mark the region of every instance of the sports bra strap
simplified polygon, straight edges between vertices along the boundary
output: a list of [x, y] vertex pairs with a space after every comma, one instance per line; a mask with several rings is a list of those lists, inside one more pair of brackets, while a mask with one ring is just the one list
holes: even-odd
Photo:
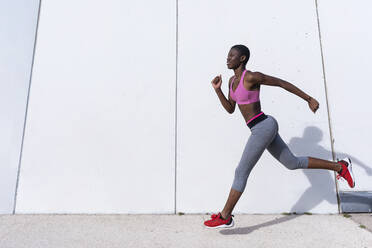
[[247, 70], [244, 70], [239, 83], [240, 84], [244, 78], [245, 74]]
[[231, 91], [233, 88], [233, 84], [235, 77], [235, 75], [234, 75], [230, 83], [230, 87]]

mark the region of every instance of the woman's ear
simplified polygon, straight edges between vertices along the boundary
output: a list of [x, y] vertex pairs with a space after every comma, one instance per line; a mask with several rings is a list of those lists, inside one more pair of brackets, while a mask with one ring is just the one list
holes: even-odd
[[246, 58], [245, 54], [244, 56], [243, 54], [240, 58], [240, 62], [244, 62]]

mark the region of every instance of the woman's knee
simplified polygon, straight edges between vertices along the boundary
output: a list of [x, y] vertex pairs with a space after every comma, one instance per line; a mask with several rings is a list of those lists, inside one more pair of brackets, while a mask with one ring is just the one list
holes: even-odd
[[243, 170], [242, 168], [238, 167], [235, 170], [235, 172], [233, 184], [232, 188], [240, 192], [243, 192], [245, 188], [250, 172], [251, 171]]
[[243, 193], [246, 186], [248, 177], [235, 176], [232, 186], [233, 189], [242, 193], [242, 191]]
[[250, 173], [251, 172], [238, 166], [235, 170], [234, 176], [234, 180], [243, 180], [247, 179]]
[[290, 170], [294, 170], [307, 168], [308, 162], [308, 158], [306, 157], [295, 157], [295, 156], [290, 159], [286, 160], [288, 161], [282, 161], [284, 162], [283, 165]]

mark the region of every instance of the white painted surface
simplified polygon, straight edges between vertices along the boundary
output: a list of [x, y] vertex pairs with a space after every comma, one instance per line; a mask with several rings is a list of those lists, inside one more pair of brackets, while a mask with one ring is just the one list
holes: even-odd
[[35, 61], [21, 170], [16, 213], [172, 213], [174, 209], [174, 136], [175, 90], [176, 12], [175, 1], [75, 1], [42, 1]]
[[13, 211], [18, 168], [25, 116], [27, 98], [30, 76], [37, 20], [39, 1], [35, 0], [23, 0], [19, 1], [0, 1], [0, 102], [0, 204], [0, 214], [12, 213]]
[[371, 97], [372, 83], [369, 74], [371, 66], [370, 61], [372, 54], [371, 44], [372, 40], [372, 31], [369, 26], [372, 21], [371, 11], [372, 5], [371, 1], [358, 1], [352, 2], [344, 0], [336, 2], [337, 4], [327, 1], [319, 1], [319, 7], [322, 38], [325, 62], [325, 69], [328, 88], [330, 108], [331, 122], [334, 138], [334, 145], [337, 157], [341, 159], [346, 156], [350, 156], [353, 163], [353, 169], [356, 180], [356, 187], [351, 190], [345, 181], [340, 181], [340, 190], [347, 191], [370, 191], [372, 188], [372, 158], [370, 155], [370, 149], [372, 146], [372, 134], [371, 130], [372, 124], [370, 95]]
[[[152, 1], [120, 2], [112, 0], [104, 3], [97, 1], [59, 2], [43, 1], [42, 6], [18, 194], [16, 213], [172, 213], [174, 209], [174, 195], [177, 190], [177, 212], [200, 213], [221, 210], [226, 200], [233, 180], [234, 172], [250, 133], [238, 109], [232, 116], [225, 112], [210, 84], [213, 77], [219, 74], [223, 76], [223, 91], [227, 94], [228, 78], [234, 73], [226, 68], [226, 57], [231, 45], [241, 43], [251, 48], [251, 58], [246, 68], [282, 78], [294, 84], [321, 102], [319, 111], [314, 115], [303, 100], [282, 89], [265, 86], [261, 88], [262, 110], [278, 119], [280, 134], [295, 154], [331, 160], [331, 150], [317, 26], [315, 3], [287, 0], [279, 2], [270, 0], [252, 3], [239, 0], [227, 1], [179, 1], [178, 86], [177, 189], [174, 185], [175, 145], [176, 1]], [[337, 156], [343, 157], [342, 153], [352, 156], [357, 183], [355, 190], [371, 190], [371, 159], [367, 156], [371, 141], [368, 95], [371, 88], [368, 82], [368, 59], [371, 55], [370, 43], [372, 35], [368, 28], [370, 4], [366, 1], [351, 4], [343, 0], [336, 5], [326, 1], [319, 1], [320, 19], [332, 125]], [[266, 151], [249, 177], [246, 189], [236, 208], [235, 213], [269, 213], [292, 212], [337, 213], [337, 205], [333, 173], [319, 170], [303, 170], [289, 171]], [[15, 185], [27, 92], [28, 75], [21, 73], [31, 65], [31, 53], [21, 58], [25, 65], [16, 66], [18, 81], [17, 88], [1, 85], [2, 115], [2, 158], [10, 166], [2, 168], [1, 211], [12, 211]], [[33, 42], [20, 49], [1, 40], [19, 52], [32, 50]], [[36, 22], [16, 23], [18, 28], [36, 27]], [[358, 114], [363, 114], [363, 121], [343, 121]], [[0, 62], [11, 67], [10, 56]], [[345, 183], [341, 183], [341, 190], [349, 190]], [[14, 108], [7, 108], [9, 102]]]
[[[279, 121], [279, 133], [297, 155], [306, 155], [331, 160], [331, 153], [324, 86], [323, 81], [315, 5], [313, 1], [264, 1], [252, 3], [237, 0], [233, 1], [202, 2], [198, 1], [179, 1], [179, 25], [180, 39], [179, 44], [178, 107], [178, 141], [177, 200], [178, 212], [209, 212], [222, 210], [232, 184], [234, 172], [250, 133], [238, 109], [230, 116], [223, 108], [210, 84], [214, 76], [223, 74], [223, 90], [227, 95], [228, 79], [234, 73], [226, 69], [226, 57], [231, 46], [238, 43], [246, 44], [251, 49], [251, 58], [247, 65], [248, 69], [279, 77], [294, 84], [315, 98], [320, 102], [320, 108], [314, 116], [306, 102], [300, 98], [282, 89], [265, 86], [261, 88], [262, 111], [274, 116]], [[266, 151], [249, 177], [246, 189], [236, 207], [236, 212], [247, 213], [265, 213], [294, 212], [337, 213], [337, 204], [333, 173], [319, 170], [303, 170], [289, 171], [272, 157]]]

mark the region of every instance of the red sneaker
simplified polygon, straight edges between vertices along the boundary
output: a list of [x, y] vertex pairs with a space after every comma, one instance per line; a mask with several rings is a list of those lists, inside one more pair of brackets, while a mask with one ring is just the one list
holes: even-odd
[[229, 228], [234, 226], [233, 215], [229, 215], [231, 216], [227, 219], [226, 220], [222, 219], [221, 214], [222, 213], [217, 213], [219, 214], [213, 214], [211, 215], [211, 219], [204, 222], [204, 226], [207, 228]]
[[340, 178], [344, 178], [348, 183], [351, 188], [354, 188], [355, 186], [355, 181], [354, 176], [352, 170], [352, 166], [351, 159], [349, 158], [344, 158], [343, 160], [336, 162], [342, 165], [342, 169], [341, 173], [336, 173], [339, 174], [335, 177], [339, 180]]

